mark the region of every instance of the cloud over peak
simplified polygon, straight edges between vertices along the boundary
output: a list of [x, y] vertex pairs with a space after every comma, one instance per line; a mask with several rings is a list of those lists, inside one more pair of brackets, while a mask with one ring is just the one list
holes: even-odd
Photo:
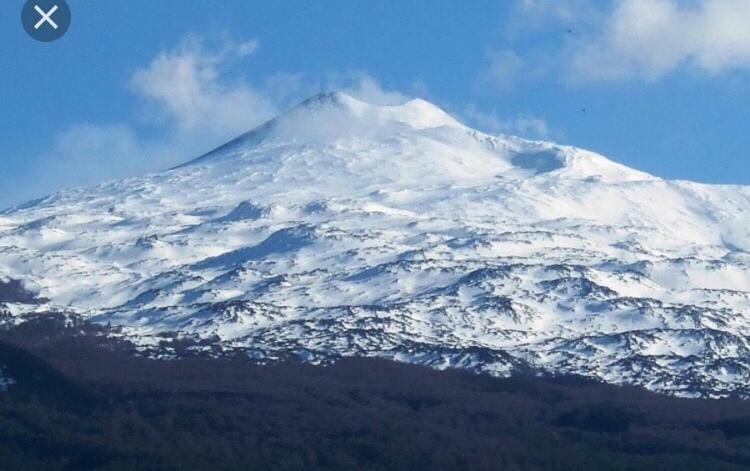
[[179, 133], [192, 133], [198, 131], [221, 137], [228, 137], [248, 129], [273, 116], [278, 110], [264, 94], [242, 81], [228, 82], [222, 78], [225, 66], [233, 59], [249, 56], [260, 46], [257, 40], [238, 42], [226, 40], [217, 48], [208, 48], [200, 37], [189, 36], [175, 49], [161, 52], [146, 66], [137, 70], [130, 81], [130, 87], [135, 93], [149, 102], [160, 118], [173, 125]]

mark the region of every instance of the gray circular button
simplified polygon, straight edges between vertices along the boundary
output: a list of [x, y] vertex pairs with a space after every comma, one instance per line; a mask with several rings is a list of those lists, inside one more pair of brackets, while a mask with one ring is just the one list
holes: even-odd
[[71, 19], [71, 14], [69, 6], [65, 0], [27, 0], [21, 12], [21, 18], [22, 24], [26, 32], [33, 38], [39, 41], [46, 42], [54, 41], [64, 35], [70, 25]]

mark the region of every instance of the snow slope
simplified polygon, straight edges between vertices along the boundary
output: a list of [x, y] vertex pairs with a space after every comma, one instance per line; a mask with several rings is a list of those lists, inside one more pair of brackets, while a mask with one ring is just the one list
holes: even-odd
[[315, 96], [285, 114], [202, 157], [162, 173], [62, 192], [0, 213], [0, 277], [19, 280], [50, 302], [40, 307], [7, 302], [3, 309], [19, 317], [29, 310], [59, 309], [123, 328], [123, 333], [145, 348], [156, 348], [164, 338], [179, 336], [204, 341], [204, 348], [241, 348], [257, 358], [275, 358], [291, 354], [312, 362], [348, 355], [378, 356], [442, 367], [454, 366], [503, 375], [522, 368], [551, 373], [569, 372], [686, 396], [746, 394], [750, 369], [750, 188], [663, 180], [612, 162], [597, 154], [572, 147], [481, 133], [466, 127], [429, 102], [414, 100], [398, 106], [373, 106], [338, 92]]

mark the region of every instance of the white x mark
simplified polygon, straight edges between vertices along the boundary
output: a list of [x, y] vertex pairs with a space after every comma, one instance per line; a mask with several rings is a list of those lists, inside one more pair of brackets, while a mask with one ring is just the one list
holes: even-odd
[[45, 22], [50, 24], [54, 29], [58, 29], [58, 25], [51, 19], [52, 14], [53, 14], [58, 10], [58, 6], [54, 5], [49, 11], [45, 13], [38, 5], [34, 5], [34, 9], [41, 15], [41, 19], [35, 24], [34, 29], [39, 29]]

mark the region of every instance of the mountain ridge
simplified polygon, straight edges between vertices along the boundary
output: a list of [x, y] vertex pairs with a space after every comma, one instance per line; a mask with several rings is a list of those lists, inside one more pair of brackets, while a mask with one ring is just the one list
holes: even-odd
[[342, 356], [377, 356], [443, 368], [453, 366], [500, 375], [528, 369], [547, 374], [578, 374], [613, 383], [635, 384], [678, 395], [711, 397], [744, 392], [750, 375], [750, 251], [750, 188], [668, 181], [625, 167], [592, 152], [552, 143], [489, 135], [469, 128], [422, 99], [391, 106], [371, 105], [337, 92], [315, 96], [285, 114], [193, 161], [165, 172], [67, 191], [3, 212], [0, 222], [0, 278], [17, 280], [46, 300], [41, 303], [3, 303], [18, 322], [27, 314], [53, 309], [121, 327], [123, 335], [154, 355], [173, 355], [162, 343], [165, 336], [196, 340], [201, 345], [243, 350], [260, 359], [294, 355], [312, 362], [326, 362]]

